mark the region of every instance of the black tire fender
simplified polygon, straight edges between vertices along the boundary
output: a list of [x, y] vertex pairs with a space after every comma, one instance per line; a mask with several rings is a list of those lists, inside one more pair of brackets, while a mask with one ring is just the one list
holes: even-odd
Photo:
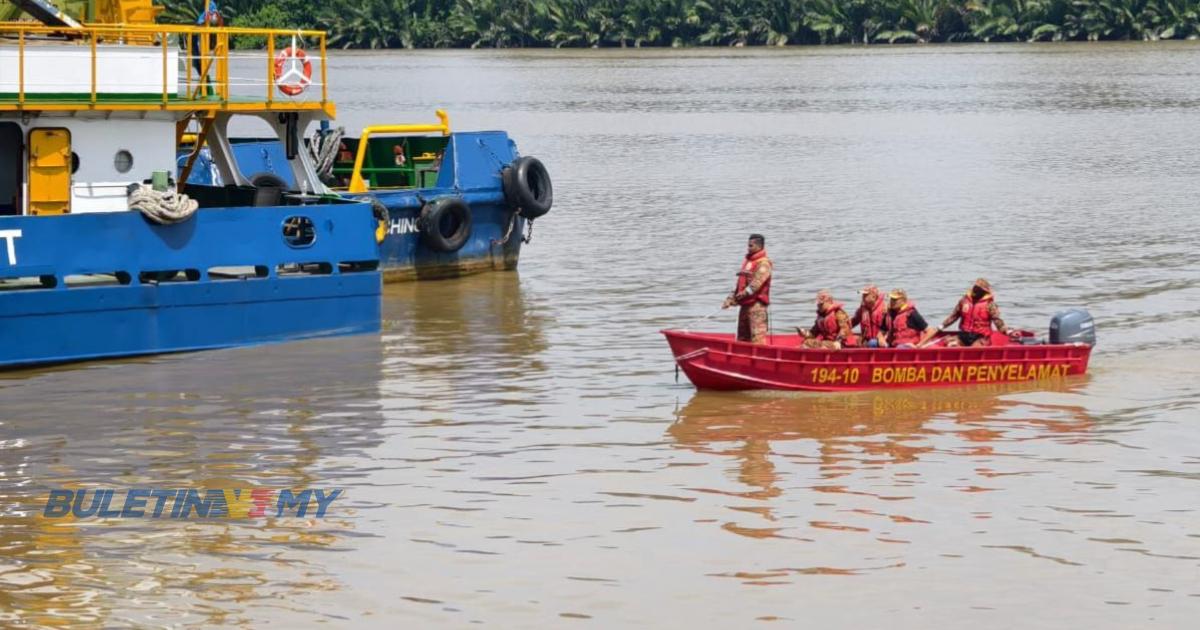
[[[430, 248], [436, 251], [447, 253], [458, 251], [465, 245], [472, 232], [472, 215], [468, 204], [461, 197], [443, 197], [429, 202], [422, 209], [418, 220], [422, 241]], [[450, 234], [443, 233], [443, 228], [448, 219], [452, 230]]]
[[547, 170], [539, 159], [529, 156], [523, 156], [516, 159], [501, 171], [502, 185], [506, 199], [511, 209], [527, 219], [535, 219], [546, 214], [551, 208], [553, 201], [553, 192], [551, 179]]

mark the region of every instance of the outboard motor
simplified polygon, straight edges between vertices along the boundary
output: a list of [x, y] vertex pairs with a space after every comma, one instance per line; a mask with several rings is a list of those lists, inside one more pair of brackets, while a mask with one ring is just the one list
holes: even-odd
[[1070, 309], [1056, 313], [1052, 318], [1049, 329], [1049, 343], [1054, 344], [1081, 343], [1094, 347], [1096, 340], [1094, 322], [1089, 312], [1083, 309]]

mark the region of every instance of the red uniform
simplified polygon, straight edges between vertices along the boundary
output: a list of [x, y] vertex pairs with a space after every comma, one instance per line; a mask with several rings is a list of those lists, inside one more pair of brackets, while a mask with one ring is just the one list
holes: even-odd
[[957, 319], [959, 323], [959, 331], [957, 335], [957, 343], [964, 346], [979, 345], [988, 345], [991, 339], [993, 327], [999, 331], [1008, 331], [992, 295], [991, 285], [983, 278], [978, 278], [972, 288], [957, 304], [954, 311], [944, 321], [941, 327], [946, 328]]
[[768, 332], [767, 308], [770, 302], [770, 292], [772, 264], [764, 249], [752, 254], [747, 254], [737, 276], [737, 284], [731, 299], [740, 305], [738, 323], [738, 340], [758, 344], [766, 343]]
[[818, 316], [812, 329], [813, 339], [820, 341], [841, 341], [844, 346], [858, 346], [858, 337], [849, 331], [848, 323], [845, 330], [842, 329], [843, 323], [850, 319], [844, 310], [843, 303], [833, 302], [826, 309], [825, 313]]
[[887, 310], [883, 298], [877, 298], [874, 305], [869, 312], [865, 305], [861, 304], [851, 320], [851, 326], [859, 325], [861, 337], [864, 341], [875, 339], [880, 331]]
[[971, 296], [966, 296], [959, 302], [958, 309], [960, 320], [960, 331], [985, 336], [989, 336], [991, 332], [993, 321], [992, 313], [994, 309], [991, 293], [978, 300], [973, 300]]
[[[735, 296], [739, 305], [746, 306], [758, 303], [769, 306], [770, 300], [770, 261], [766, 258], [766, 250], [761, 250], [752, 255], [748, 254], [738, 274]], [[756, 291], [752, 291], [750, 297], [742, 297], [747, 287], [751, 284], [762, 265], [766, 265], [766, 279], [761, 284]]]
[[908, 320], [915, 311], [915, 304], [906, 302], [897, 313], [888, 312], [886, 316], [887, 320], [886, 325], [888, 332], [888, 346], [895, 347], [904, 344], [916, 345], [921, 338], [921, 331], [911, 327]]

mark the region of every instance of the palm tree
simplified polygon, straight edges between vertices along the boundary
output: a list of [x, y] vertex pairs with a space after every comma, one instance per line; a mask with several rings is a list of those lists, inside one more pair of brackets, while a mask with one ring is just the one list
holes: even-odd
[[867, 43], [873, 41], [881, 26], [878, 8], [879, 2], [868, 0], [811, 0], [806, 11], [806, 19], [808, 27], [818, 34], [822, 43], [862, 42]]
[[[330, 0], [316, 5], [309, 0], [227, 0], [220, 5], [227, 22], [258, 26], [325, 26], [332, 31], [331, 43], [342, 47], [513, 46], [771, 45], [894, 42], [1167, 39], [1200, 37], [1200, 0]], [[162, 21], [192, 23], [204, 8], [206, 0], [165, 0]], [[57, 0], [70, 14], [82, 16], [88, 0]], [[19, 12], [7, 3], [0, 10], [0, 18], [10, 18]]]
[[1177, 38], [1196, 39], [1200, 34], [1200, 11], [1195, 0], [1161, 0], [1158, 4], [1158, 29], [1157, 36], [1162, 39], [1173, 39]]
[[376, 49], [396, 47], [402, 43], [402, 38], [395, 24], [397, 4], [404, 0], [361, 0], [351, 5], [331, 5], [319, 19], [333, 31], [328, 41], [331, 45], [346, 48], [361, 48]]

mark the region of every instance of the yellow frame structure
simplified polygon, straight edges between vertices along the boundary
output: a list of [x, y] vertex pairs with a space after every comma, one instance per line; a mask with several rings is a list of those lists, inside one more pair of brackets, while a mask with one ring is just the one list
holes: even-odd
[[[336, 107], [328, 98], [327, 36], [324, 31], [146, 24], [86, 25], [80, 28], [48, 26], [27, 22], [0, 22], [0, 36], [15, 37], [18, 50], [18, 90], [16, 99], [0, 99], [0, 111], [145, 111], [150, 110], [195, 112], [322, 111], [330, 117], [336, 117]], [[89, 47], [91, 58], [91, 91], [86, 101], [67, 101], [26, 93], [25, 62], [30, 36], [64, 36], [64, 42], [73, 41]], [[96, 85], [96, 64], [97, 42], [122, 42], [128, 45], [155, 46], [155, 37], [161, 45], [163, 62], [161, 98], [137, 101], [110, 101], [98, 96]], [[279, 100], [274, 97], [274, 38], [293, 36], [316, 40], [319, 48], [321, 93], [318, 101]], [[265, 60], [267, 81], [265, 99], [230, 100], [229, 47], [230, 37], [238, 35], [265, 37], [269, 43]], [[171, 98], [180, 85], [168, 85], [168, 40], [171, 34], [186, 38], [185, 58], [186, 78], [181, 77], [177, 82], [186, 80], [186, 98]], [[201, 59], [202, 70], [193, 83], [193, 59]], [[191, 36], [198, 36], [200, 50], [192, 50]], [[215, 46], [209, 46], [209, 38], [215, 38]], [[212, 99], [205, 87], [212, 86]]]
[[365, 127], [361, 133], [349, 185], [347, 190], [351, 193], [363, 193], [368, 191], [367, 186], [361, 174], [366, 154], [369, 139], [372, 135], [387, 134], [405, 134], [439, 132], [444, 136], [451, 135], [448, 112], [439, 108], [435, 113], [440, 122], [436, 124], [406, 124], [371, 126]]

